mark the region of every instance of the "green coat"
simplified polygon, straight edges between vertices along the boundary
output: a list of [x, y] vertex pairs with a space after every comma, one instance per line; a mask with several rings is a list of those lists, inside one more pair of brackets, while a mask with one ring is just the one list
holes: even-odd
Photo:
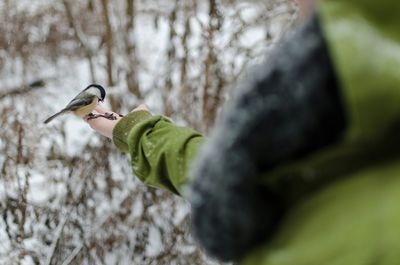
[[[320, 2], [318, 11], [340, 81], [349, 127], [342, 141], [332, 147], [328, 147], [298, 161], [284, 165], [260, 177], [263, 182], [274, 189], [285, 193], [290, 210], [272, 239], [250, 253], [241, 263], [248, 265], [284, 265], [345, 264], [353, 265], [370, 264], [400, 264], [400, 210], [400, 139], [398, 131], [400, 119], [400, 18], [397, 12], [400, 7], [400, 2], [389, 0], [376, 1], [368, 0], [346, 1], [342, 0]], [[146, 184], [169, 190], [181, 195], [192, 162], [204, 139], [200, 134], [190, 129], [175, 126], [170, 120], [160, 116], [153, 116], [144, 110], [129, 114], [120, 121], [114, 130], [114, 142], [123, 151], [129, 152], [135, 174]], [[315, 183], [320, 184], [331, 179], [337, 180], [315, 191], [307, 191]], [[291, 181], [281, 181], [283, 176], [291, 175]]]

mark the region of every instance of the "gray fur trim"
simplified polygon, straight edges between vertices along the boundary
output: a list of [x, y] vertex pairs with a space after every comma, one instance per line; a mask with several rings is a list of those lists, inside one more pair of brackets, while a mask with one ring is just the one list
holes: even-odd
[[193, 171], [195, 179], [191, 185], [189, 197], [192, 205], [194, 234], [198, 241], [209, 254], [222, 260], [237, 260], [243, 257], [250, 249], [271, 237], [276, 229], [285, 210], [281, 204], [285, 192], [280, 193], [260, 184], [260, 176], [276, 166], [297, 158], [336, 141], [345, 127], [345, 120], [333, 68], [330, 61], [325, 43], [316, 17], [314, 17], [296, 33], [288, 37], [267, 61], [253, 69], [247, 78], [239, 84], [221, 119], [212, 134], [209, 141], [199, 155]]

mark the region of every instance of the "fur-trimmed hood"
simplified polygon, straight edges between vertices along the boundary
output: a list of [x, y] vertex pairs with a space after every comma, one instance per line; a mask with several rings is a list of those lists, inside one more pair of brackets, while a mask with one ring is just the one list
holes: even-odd
[[255, 67], [249, 72], [248, 77], [239, 84], [220, 121], [199, 156], [193, 173], [195, 180], [191, 185], [191, 194], [187, 196], [191, 202], [193, 210], [193, 230], [200, 243], [212, 255], [223, 260], [238, 260], [255, 245], [266, 240], [274, 231], [285, 211], [286, 203], [279, 191], [273, 186], [262, 184], [261, 175], [285, 163], [337, 141], [341, 136], [346, 124], [336, 80], [317, 17], [313, 17], [303, 28], [288, 37], [266, 62]]
[[294, 202], [305, 194], [360, 168], [398, 154], [400, 149], [399, 131], [400, 117], [400, 44], [400, 18], [394, 10], [399, 10], [400, 2], [391, 0], [377, 1], [343, 1], [321, 1], [318, 14], [294, 34], [288, 36], [265, 63], [254, 68], [245, 80], [240, 83], [208, 142], [200, 154], [193, 172], [195, 179], [191, 184], [191, 201], [193, 208], [193, 227], [196, 238], [210, 254], [223, 260], [239, 260], [252, 248], [261, 242], [266, 242], [279, 225], [281, 218]]

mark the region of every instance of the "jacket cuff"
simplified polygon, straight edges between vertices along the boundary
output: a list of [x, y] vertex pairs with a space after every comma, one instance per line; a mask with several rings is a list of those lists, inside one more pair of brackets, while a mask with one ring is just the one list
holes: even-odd
[[152, 116], [150, 112], [143, 110], [139, 110], [141, 111], [135, 111], [130, 113], [121, 119], [116, 125], [113, 130], [113, 141], [116, 146], [123, 152], [127, 152], [129, 151], [128, 142], [128, 138], [129, 134], [133, 127], [134, 127], [140, 123], [148, 119]]

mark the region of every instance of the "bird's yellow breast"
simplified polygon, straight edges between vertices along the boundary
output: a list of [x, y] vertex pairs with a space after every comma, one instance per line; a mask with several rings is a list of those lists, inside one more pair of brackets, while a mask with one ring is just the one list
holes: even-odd
[[94, 97], [92, 102], [89, 104], [78, 109], [72, 112], [76, 115], [80, 117], [84, 117], [91, 113], [97, 105], [98, 103], [98, 99], [95, 97]]

